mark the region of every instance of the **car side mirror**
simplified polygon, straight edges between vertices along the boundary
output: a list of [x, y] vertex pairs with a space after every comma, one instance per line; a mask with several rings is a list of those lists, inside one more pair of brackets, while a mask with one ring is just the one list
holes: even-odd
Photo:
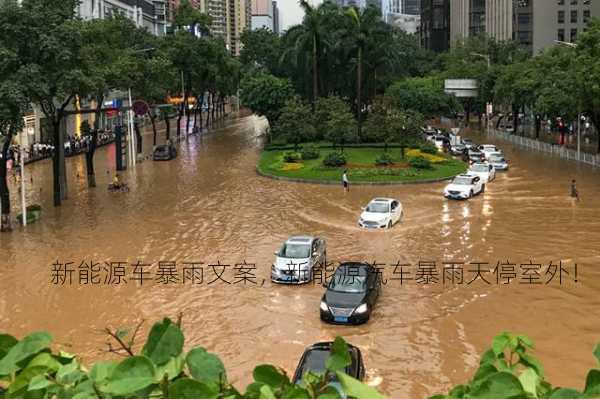
[[274, 253], [275, 256], [278, 256], [279, 254], [276, 250]]
[[318, 251], [314, 251], [313, 253], [312, 251], [312, 255], [313, 257], [318, 256]]
[[366, 209], [366, 207], [361, 207], [361, 210], [365, 211]]

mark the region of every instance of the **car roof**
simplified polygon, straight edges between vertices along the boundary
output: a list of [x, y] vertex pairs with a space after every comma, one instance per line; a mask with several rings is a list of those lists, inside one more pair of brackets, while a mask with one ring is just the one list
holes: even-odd
[[286, 243], [294, 243], [299, 244], [303, 243], [307, 244], [312, 242], [315, 238], [316, 237], [304, 235], [299, 235], [297, 236], [293, 236], [289, 237], [286, 241]]
[[373, 199], [369, 202], [383, 202], [388, 203], [393, 201], [397, 201], [396, 199], [383, 197], [378, 197]]
[[354, 275], [363, 276], [367, 274], [367, 270], [371, 267], [367, 263], [359, 262], [344, 262], [339, 265], [335, 272], [336, 273], [340, 272], [345, 273], [351, 271], [357, 274], [351, 274]]

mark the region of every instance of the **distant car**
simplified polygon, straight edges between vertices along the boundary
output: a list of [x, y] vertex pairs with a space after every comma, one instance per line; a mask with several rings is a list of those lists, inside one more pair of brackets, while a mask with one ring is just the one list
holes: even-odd
[[465, 146], [468, 150], [476, 148], [477, 146], [472, 140], [468, 138], [465, 138], [461, 140]]
[[432, 136], [431, 140], [436, 147], [441, 151], [448, 151], [450, 148], [450, 142], [449, 138], [443, 135], [439, 134], [438, 135]]
[[368, 321], [381, 291], [381, 280], [380, 275], [375, 268], [368, 264], [355, 262], [341, 263], [326, 286], [327, 289], [321, 300], [320, 313], [321, 320], [336, 324], [361, 324]]
[[491, 182], [495, 177], [495, 169], [492, 164], [486, 163], [473, 163], [469, 168], [467, 174], [477, 176], [479, 176], [484, 184]]
[[[292, 380], [294, 384], [301, 385], [303, 377], [308, 371], [316, 374], [321, 374], [326, 372], [326, 362], [332, 351], [333, 342], [320, 342], [307, 347], [300, 359]], [[360, 381], [364, 380], [366, 372], [361, 351], [355, 345], [347, 344], [351, 362], [343, 371], [350, 376]], [[333, 386], [340, 394], [343, 399], [347, 397], [334, 374], [329, 381], [329, 385]]]
[[365, 228], [391, 228], [393, 225], [401, 220], [403, 216], [403, 209], [402, 204], [398, 200], [390, 198], [375, 198], [369, 202], [369, 203], [363, 210], [358, 221], [358, 226]]
[[279, 250], [275, 253], [276, 259], [272, 265], [271, 276], [271, 280], [276, 283], [291, 284], [298, 284], [310, 282], [313, 277], [314, 269], [320, 267], [325, 264], [326, 252], [326, 243], [324, 239], [310, 236], [293, 236], [288, 238]]
[[464, 161], [472, 164], [473, 163], [484, 162], [485, 160], [485, 155], [481, 152], [473, 149], [469, 149], [463, 159]]
[[504, 171], [508, 170], [509, 166], [508, 162], [504, 159], [504, 154], [503, 154], [499, 152], [497, 153], [490, 153], [489, 156], [488, 161], [495, 169], [496, 170], [500, 171]]
[[455, 177], [450, 184], [447, 185], [444, 189], [444, 197], [451, 199], [467, 199], [484, 192], [485, 186], [479, 176], [475, 176], [464, 174]]
[[478, 148], [478, 150], [484, 154], [486, 161], [488, 158], [490, 153], [500, 152], [500, 151], [495, 145], [485, 144], [484, 145], [480, 145]]
[[172, 145], [160, 145], [156, 147], [153, 153], [153, 161], [166, 161], [174, 159], [177, 157], [177, 152], [176, 148]]
[[451, 146], [450, 149], [451, 154], [457, 156], [463, 155], [467, 150], [467, 148], [464, 144], [460, 143], [461, 144], [456, 144]]

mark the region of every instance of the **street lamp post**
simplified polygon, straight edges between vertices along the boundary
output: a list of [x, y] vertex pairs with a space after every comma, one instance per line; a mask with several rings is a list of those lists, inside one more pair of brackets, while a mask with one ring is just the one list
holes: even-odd
[[25, 168], [24, 157], [24, 131], [21, 131], [21, 137], [19, 145], [20, 157], [20, 166], [21, 188], [21, 194], [22, 216], [22, 220], [23, 226], [27, 226], [27, 216], [26, 199], [25, 192], [26, 188], [24, 168]]
[[[577, 160], [579, 161], [581, 157], [581, 127], [582, 115], [580, 111], [578, 114], [578, 119], [577, 123], [578, 127], [577, 140]], [[557, 44], [564, 46], [573, 48], [577, 48], [577, 43], [568, 42], [556, 40], [553, 41]]]

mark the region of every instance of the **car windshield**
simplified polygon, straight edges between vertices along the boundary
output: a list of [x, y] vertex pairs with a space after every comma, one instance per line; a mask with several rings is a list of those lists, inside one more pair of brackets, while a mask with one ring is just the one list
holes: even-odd
[[310, 258], [310, 251], [311, 247], [307, 244], [302, 244], [286, 243], [279, 252], [279, 256], [286, 258]]
[[472, 183], [472, 178], [468, 177], [456, 177], [452, 182], [453, 184], [460, 185], [471, 185]]
[[487, 172], [489, 171], [489, 167], [487, 165], [481, 164], [476, 164], [471, 166], [471, 171], [478, 172]]
[[491, 155], [489, 159], [494, 162], [505, 162], [505, 160], [503, 156], [499, 155]]
[[366, 210], [367, 212], [378, 213], [388, 213], [389, 211], [389, 205], [388, 203], [376, 202], [372, 202], [367, 206]]
[[351, 275], [345, 272], [343, 273], [336, 273], [331, 280], [328, 288], [333, 291], [337, 292], [348, 293], [363, 293], [366, 289], [366, 276]]

